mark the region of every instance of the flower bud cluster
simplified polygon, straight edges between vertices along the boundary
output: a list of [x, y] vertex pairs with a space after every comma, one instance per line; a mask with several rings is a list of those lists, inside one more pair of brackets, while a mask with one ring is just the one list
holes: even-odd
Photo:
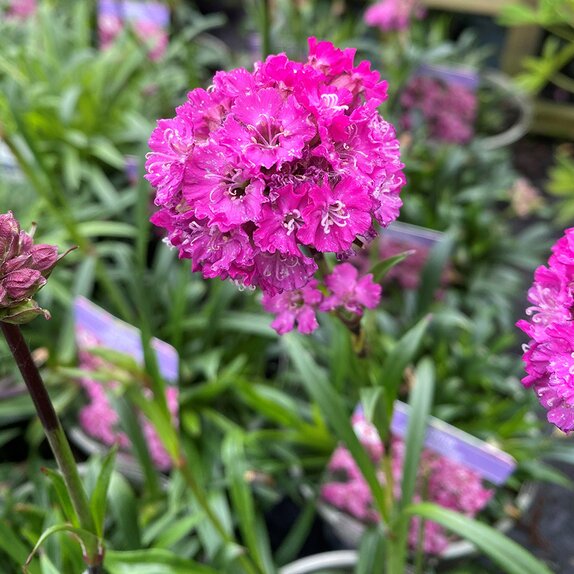
[[32, 235], [21, 230], [18, 222], [11, 212], [0, 214], [0, 321], [12, 323], [25, 323], [41, 313], [49, 319], [48, 312], [40, 308], [32, 299], [36, 292], [46, 284], [47, 278], [59, 259], [57, 247], [52, 245], [42, 244], [34, 245]]

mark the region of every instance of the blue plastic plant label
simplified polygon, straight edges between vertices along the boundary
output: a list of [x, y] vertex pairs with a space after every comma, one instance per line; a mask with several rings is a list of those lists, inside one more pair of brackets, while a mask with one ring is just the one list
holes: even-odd
[[[76, 339], [79, 350], [89, 352], [90, 348], [97, 347], [104, 347], [133, 357], [139, 365], [143, 365], [144, 361], [140, 330], [119, 319], [87, 299], [83, 297], [77, 297], [74, 302], [74, 312]], [[179, 363], [179, 357], [175, 348], [164, 341], [154, 338], [151, 344], [155, 351], [161, 376], [167, 381], [174, 384], [178, 381]]]
[[449, 85], [463, 87], [474, 93], [476, 92], [480, 83], [480, 78], [478, 72], [471, 68], [457, 66], [453, 67], [444, 65], [439, 65], [423, 64], [418, 69], [416, 73], [417, 76], [429, 77], [438, 79]]
[[98, 12], [99, 16], [111, 16], [120, 19], [121, 21], [134, 23], [139, 22], [147, 22], [152, 23], [162, 28], [169, 27], [170, 15], [169, 7], [159, 2], [141, 2], [130, 0], [99, 0], [98, 5]]
[[443, 239], [445, 233], [420, 226], [395, 221], [387, 228], [382, 233], [381, 241], [390, 240], [412, 246], [414, 248], [421, 246], [428, 248], [432, 248], [437, 243]]

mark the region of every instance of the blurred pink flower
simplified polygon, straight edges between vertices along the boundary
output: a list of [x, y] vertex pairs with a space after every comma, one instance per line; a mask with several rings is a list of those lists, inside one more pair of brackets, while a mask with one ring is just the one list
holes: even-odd
[[425, 11], [419, 0], [381, 0], [368, 8], [365, 13], [364, 18], [365, 23], [370, 26], [379, 28], [383, 31], [398, 30], [403, 30], [409, 27], [411, 18], [415, 18], [420, 19], [424, 17]]
[[[425, 491], [425, 500], [429, 501], [472, 517], [482, 510], [492, 498], [493, 490], [484, 487], [482, 479], [477, 473], [426, 448], [421, 456], [415, 501], [422, 501], [421, 492]], [[330, 480], [321, 487], [321, 497], [327, 503], [346, 512], [361, 522], [374, 523], [380, 520], [378, 513], [374, 510], [372, 497], [368, 485], [350, 453], [346, 448], [339, 446], [333, 454], [328, 466]], [[376, 467], [380, 469], [383, 455], [383, 446], [373, 425], [366, 421], [363, 414], [353, 416], [353, 427], [372, 457]], [[451, 539], [443, 527], [430, 521], [425, 521], [423, 547], [427, 554], [439, 554], [446, 549]], [[405, 443], [401, 438], [393, 437], [391, 443], [391, 467], [394, 485], [394, 497], [399, 499], [401, 495], [401, 484], [405, 450]], [[420, 520], [413, 519], [410, 524], [409, 543], [414, 549], [418, 541]], [[377, 475], [381, 484], [385, 483], [385, 475], [379, 470]]]
[[7, 15], [14, 18], [19, 19], [26, 19], [32, 16], [36, 13], [37, 9], [37, 0], [11, 0], [8, 4], [8, 10]]

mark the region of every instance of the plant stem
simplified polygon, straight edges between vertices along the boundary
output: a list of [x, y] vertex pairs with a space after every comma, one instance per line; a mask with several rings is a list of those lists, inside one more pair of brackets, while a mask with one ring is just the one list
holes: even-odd
[[262, 59], [264, 59], [271, 54], [272, 50], [271, 41], [271, 11], [270, 0], [262, 0], [261, 32], [262, 48]]
[[[43, 381], [39, 372], [34, 362], [27, 344], [23, 337], [19, 326], [0, 321], [0, 325], [4, 336], [25, 382], [39, 418], [67, 488], [73, 506], [81, 527], [92, 533], [96, 532], [86, 493], [83, 487], [72, 451]], [[97, 569], [88, 571], [98, 574], [101, 563], [101, 557], [97, 543], [86, 549], [91, 568]]]
[[[219, 535], [227, 543], [234, 543], [232, 536], [227, 532], [219, 519], [210, 506], [206, 494], [196, 479], [192, 469], [183, 455], [181, 455], [179, 460], [175, 461], [177, 467], [193, 494], [196, 500]], [[247, 555], [241, 555], [238, 559], [247, 574], [260, 574], [260, 571]]]

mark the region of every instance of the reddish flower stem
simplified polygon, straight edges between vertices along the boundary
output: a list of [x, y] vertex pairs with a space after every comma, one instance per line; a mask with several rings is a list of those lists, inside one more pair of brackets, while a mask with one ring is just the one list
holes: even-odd
[[[83, 529], [95, 534], [96, 530], [90, 509], [87, 496], [79, 475], [76, 463], [68, 441], [40, 374], [33, 360], [31, 353], [18, 325], [6, 323], [0, 320], [0, 327], [25, 382], [53, 453], [66, 485], [69, 495], [80, 525]], [[96, 545], [87, 549], [88, 573], [93, 574], [99, 574], [103, 572], [101, 564], [102, 560], [101, 550]]]

